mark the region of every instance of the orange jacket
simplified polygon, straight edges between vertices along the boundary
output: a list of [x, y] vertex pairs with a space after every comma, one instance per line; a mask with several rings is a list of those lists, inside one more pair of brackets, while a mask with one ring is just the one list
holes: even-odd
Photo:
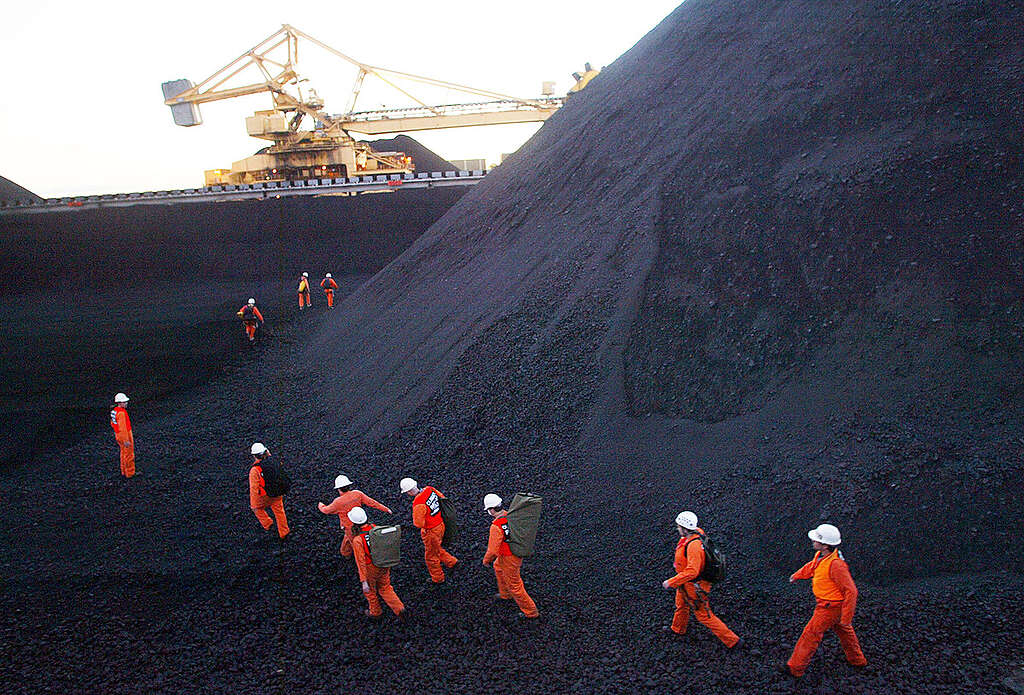
[[133, 435], [130, 420], [126, 409], [122, 406], [117, 406], [110, 411], [111, 425], [118, 443], [133, 443]]
[[416, 527], [426, 530], [434, 528], [444, 522], [440, 513], [439, 498], [445, 497], [441, 492], [430, 486], [426, 486], [413, 500], [413, 522]]
[[489, 535], [486, 553], [483, 559], [484, 563], [488, 564], [500, 556], [512, 556], [513, 554], [506, 540], [507, 523], [507, 516], [501, 516], [494, 519], [489, 529]]
[[264, 318], [256, 306], [252, 306], [253, 315], [254, 319], [245, 319], [245, 311], [248, 307], [248, 304], [246, 304], [237, 312], [237, 316], [245, 321], [250, 321], [257, 320], [261, 325], [264, 321]]
[[319, 504], [319, 510], [325, 514], [338, 514], [341, 528], [350, 531], [353, 525], [347, 515], [350, 510], [357, 506], [374, 508], [387, 513], [392, 513], [391, 509], [358, 490], [351, 490], [340, 493], [337, 498], [327, 505]]
[[367, 581], [368, 570], [372, 568], [375, 572], [380, 570], [372, 562], [372, 557], [368, 545], [368, 532], [373, 529], [376, 525], [368, 523], [363, 525], [359, 533], [352, 539], [353, 553], [361, 583]]
[[249, 473], [249, 485], [250, 507], [255, 509], [270, 506], [272, 498], [267, 495], [265, 488], [265, 483], [262, 474], [262, 469], [258, 460], [253, 463]]
[[[669, 586], [673, 588], [677, 588], [689, 582], [694, 582], [704, 568], [705, 560], [705, 552], [698, 533], [703, 535], [703, 529], [699, 529], [681, 538], [677, 544], [674, 556], [674, 569], [678, 573], [668, 580]], [[705, 591], [709, 590], [710, 584], [701, 580], [700, 584]]]
[[320, 286], [326, 291], [332, 291], [338, 289], [338, 285], [333, 278], [326, 278], [320, 282]]
[[823, 558], [821, 552], [817, 552], [812, 560], [791, 575], [790, 580], [812, 579], [812, 591], [820, 603], [843, 603], [840, 623], [847, 625], [852, 624], [858, 596], [858, 591], [854, 583], [848, 566], [840, 551], [837, 549]]

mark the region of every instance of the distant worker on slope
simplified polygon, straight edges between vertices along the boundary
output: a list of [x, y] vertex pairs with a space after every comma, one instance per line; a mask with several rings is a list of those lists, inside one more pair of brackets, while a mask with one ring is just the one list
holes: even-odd
[[440, 507], [440, 499], [445, 498], [441, 492], [430, 486], [420, 489], [416, 480], [407, 477], [400, 480], [400, 491], [414, 498], [412, 512], [414, 525], [419, 529], [424, 545], [424, 560], [433, 583], [438, 584], [445, 582], [445, 574], [441, 566], [451, 568], [458, 563], [458, 559], [445, 550], [442, 545], [445, 529]]
[[365, 511], [362, 507], [355, 507], [347, 512], [347, 517], [352, 526], [354, 535], [352, 544], [354, 556], [361, 584], [362, 591], [368, 603], [368, 609], [364, 614], [373, 619], [379, 619], [383, 612], [380, 602], [381, 598], [400, 620], [404, 621], [407, 616], [405, 606], [395, 592], [390, 582], [390, 568], [379, 568], [373, 564], [368, 538], [368, 533], [376, 527], [369, 522]]
[[345, 557], [353, 556], [352, 543], [352, 524], [348, 516], [348, 512], [357, 507], [371, 507], [392, 515], [392, 510], [388, 507], [369, 497], [359, 490], [354, 489], [354, 485], [346, 475], [338, 475], [334, 483], [338, 496], [329, 504], [318, 503], [318, 510], [325, 514], [337, 514], [344, 534], [340, 554]]
[[672, 624], [666, 628], [679, 637], [686, 633], [691, 613], [729, 648], [733, 648], [742, 640], [710, 610], [709, 593], [712, 584], [702, 577], [707, 563], [707, 559], [704, 545], [705, 537], [703, 530], [698, 527], [696, 514], [690, 511], [684, 511], [677, 515], [675, 521], [680, 538], [675, 551], [674, 561], [675, 575], [662, 583], [663, 589], [676, 589], [675, 608]]
[[308, 275], [308, 272], [303, 272], [300, 279], [298, 289], [298, 304], [300, 311], [306, 307], [311, 307], [311, 299]]
[[265, 531], [269, 531], [273, 523], [266, 511], [267, 507], [271, 510], [277, 523], [277, 530], [280, 540], [285, 540], [290, 531], [283, 506], [283, 496], [287, 491], [287, 480], [283, 478], [280, 467], [272, 461], [270, 451], [261, 443], [257, 442], [251, 445], [251, 453], [254, 459], [249, 472], [249, 489], [250, 507]]
[[527, 619], [534, 619], [540, 616], [535, 603], [526, 591], [521, 575], [522, 559], [514, 555], [508, 542], [508, 527], [507, 512], [501, 507], [502, 501], [500, 496], [492, 493], [485, 496], [483, 502], [484, 509], [493, 519], [489, 529], [489, 534], [486, 552], [482, 560], [484, 567], [492, 564], [498, 589], [498, 598], [502, 600], [514, 599], [521, 612], [517, 617]]
[[135, 461], [133, 433], [131, 423], [125, 406], [130, 399], [123, 393], [117, 393], [114, 398], [114, 403], [110, 412], [110, 421], [116, 441], [120, 450], [120, 472], [126, 479], [135, 476]]
[[320, 285], [323, 289], [325, 293], [328, 306], [329, 309], [333, 308], [334, 300], [334, 291], [338, 289], [338, 285], [333, 279], [331, 273], [326, 273], [325, 278], [321, 281]]
[[807, 533], [816, 552], [813, 558], [788, 579], [792, 583], [802, 579], [812, 579], [812, 592], [816, 598], [816, 607], [810, 620], [805, 627], [788, 662], [780, 665], [780, 670], [785, 674], [799, 678], [803, 676], [826, 631], [830, 629], [835, 632], [849, 664], [860, 668], [867, 664], [852, 625], [858, 596], [858, 591], [853, 581], [849, 568], [838, 547], [842, 541], [839, 528], [829, 524], [822, 524]]
[[244, 328], [250, 342], [254, 342], [257, 325], [262, 328], [264, 322], [264, 318], [256, 306], [256, 302], [254, 298], [249, 298], [247, 303], [237, 312], [237, 316], [242, 319]]

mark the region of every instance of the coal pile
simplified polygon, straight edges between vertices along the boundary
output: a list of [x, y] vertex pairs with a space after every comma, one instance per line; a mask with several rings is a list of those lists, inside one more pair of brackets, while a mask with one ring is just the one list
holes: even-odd
[[0, 205], [9, 204], [23, 204], [31, 202], [41, 202], [43, 199], [39, 196], [11, 181], [3, 177], [0, 177]]
[[[39, 466], [7, 475], [2, 636], [11, 651], [10, 683], [116, 692], [201, 690], [258, 692], [408, 690], [442, 682], [449, 691], [656, 692], [998, 693], [1020, 670], [1021, 591], [1022, 355], [1021, 83], [1024, 8], [1015, 2], [769, 2], [689, 0], [552, 117], [528, 144], [464, 197], [392, 263], [349, 295], [336, 314], [289, 327], [287, 336], [194, 397], [181, 396], [137, 438], [144, 477], [125, 486], [116, 480], [113, 444], [105, 431]], [[337, 559], [336, 522], [314, 511], [339, 471], [408, 518], [408, 503], [396, 495], [398, 478], [410, 474], [452, 495], [466, 524], [449, 586], [430, 591], [414, 533], [405, 538], [396, 591], [419, 616], [410, 626], [362, 624], [354, 571]], [[809, 587], [785, 580], [811, 554], [805, 531], [825, 520], [839, 525], [860, 596], [855, 625], [870, 664], [862, 673], [848, 668], [828, 636], [802, 683], [779, 680], [772, 667], [787, 656], [812, 609]], [[747, 641], [743, 651], [727, 652], [698, 624], [681, 643], [663, 638], [673, 598], [658, 585], [671, 574], [672, 517], [690, 507], [729, 554], [730, 577], [711, 596], [716, 613]], [[478, 502], [485, 492], [536, 491], [547, 500], [537, 552], [523, 576], [545, 619], [525, 627], [490, 599], [493, 578], [479, 566], [488, 524]], [[298, 483], [286, 504], [296, 537], [283, 551], [259, 535], [245, 501], [246, 446], [259, 438], [289, 462]], [[90, 524], [66, 523], [81, 507], [90, 510]]]
[[451, 163], [444, 159], [416, 140], [406, 135], [399, 135], [393, 138], [369, 141], [371, 148], [377, 152], [391, 152], [396, 151], [403, 152], [408, 156], [412, 157], [415, 168], [418, 172], [453, 171], [458, 169]]
[[285, 328], [295, 317], [295, 289], [300, 272], [311, 272], [317, 307], [325, 303], [317, 285], [325, 272], [331, 272], [340, 283], [339, 300], [403, 251], [465, 192], [461, 187], [353, 197], [296, 198], [171, 206], [143, 206], [1, 216], [0, 233], [5, 240], [0, 267], [0, 315], [6, 328], [0, 334], [0, 466], [27, 465], [93, 430], [114, 385], [146, 404], [143, 419], [162, 413], [156, 403], [179, 390], [195, 388], [237, 366], [243, 336], [234, 314], [250, 295], [256, 298], [268, 322], [264, 343], [281, 339]]

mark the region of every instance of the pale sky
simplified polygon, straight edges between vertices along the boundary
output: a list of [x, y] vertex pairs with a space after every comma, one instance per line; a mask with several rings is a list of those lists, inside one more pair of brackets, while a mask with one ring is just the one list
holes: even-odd
[[[255, 0], [228, 2], [181, 0], [163, 3], [115, 0], [81, 1], [27, 0], [5, 6], [0, 62], [7, 66], [10, 84], [0, 99], [0, 136], [2, 142], [1, 175], [44, 197], [171, 189], [202, 186], [204, 170], [227, 166], [270, 143], [246, 136], [244, 117], [273, 105], [265, 94], [202, 105], [203, 124], [189, 129], [174, 125], [159, 88], [162, 81], [181, 78], [199, 82], [288, 23], [364, 63], [525, 97], [539, 96], [542, 80], [556, 81], [556, 94], [564, 94], [586, 60], [599, 68], [611, 63], [672, 11], [682, 0], [637, 0], [633, 2], [542, 0], [391, 0], [387, 2], [291, 2]], [[409, 133], [446, 159], [483, 158], [496, 163], [501, 153], [515, 151], [540, 125], [526, 124]], [[357, 69], [312, 45], [300, 43], [299, 70], [325, 101], [329, 113], [344, 113]], [[357, 109], [408, 106], [395, 92], [384, 93], [367, 82]], [[440, 104], [475, 100], [467, 95], [425, 92], [416, 96], [435, 98]]]

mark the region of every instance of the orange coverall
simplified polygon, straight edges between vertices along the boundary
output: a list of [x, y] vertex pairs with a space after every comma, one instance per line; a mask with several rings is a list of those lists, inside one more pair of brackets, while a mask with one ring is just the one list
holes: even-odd
[[507, 516], [496, 517], [490, 526], [487, 550], [482, 563], [486, 565], [492, 562], [500, 598], [505, 599], [512, 598], [527, 618], [538, 618], [539, 612], [535, 603], [527, 592], [521, 577], [521, 568], [523, 560], [513, 554], [506, 540]]
[[311, 300], [308, 278], [301, 278], [298, 288], [298, 303], [300, 310], [305, 306], [311, 306]]
[[120, 473], [127, 478], [134, 476], [135, 472], [135, 461], [133, 432], [127, 410], [123, 406], [117, 405], [110, 412], [111, 425], [120, 451]]
[[319, 510], [325, 514], [335, 514], [339, 516], [340, 525], [344, 534], [340, 552], [342, 556], [349, 557], [353, 555], [352, 544], [352, 524], [347, 515], [350, 510], [357, 506], [364, 507], [371, 507], [389, 514], [393, 513], [391, 509], [358, 490], [350, 490], [346, 492], [340, 492], [337, 498], [327, 505], [319, 504]]
[[243, 319], [243, 324], [247, 335], [250, 341], [255, 340], [255, 334], [257, 322], [262, 326], [264, 319], [256, 306], [252, 306], [252, 318], [246, 318], [245, 314], [248, 304], [245, 304], [237, 313], [238, 317]]
[[444, 536], [445, 526], [441, 514], [438, 500], [445, 497], [433, 487], [427, 486], [413, 499], [413, 524], [419, 528], [424, 545], [424, 557], [431, 579], [434, 583], [444, 583], [445, 575], [441, 565], [451, 568], [458, 562], [457, 558], [446, 551], [441, 544]]
[[812, 578], [812, 589], [816, 599], [816, 608], [810, 620], [805, 627], [787, 664], [792, 674], [798, 678], [804, 674], [826, 631], [832, 629], [837, 635], [847, 660], [852, 666], [863, 666], [867, 663], [852, 626], [858, 594], [847, 564], [838, 549], [824, 557], [819, 551], [814, 558], [791, 576], [790, 581]]
[[257, 459], [249, 470], [249, 484], [250, 506], [263, 528], [269, 530], [273, 522], [265, 510], [269, 507], [272, 512], [277, 523], [278, 536], [284, 538], [290, 531], [283, 506], [283, 497], [271, 497], [267, 496], [262, 475], [262, 470]]
[[324, 290], [327, 300], [328, 308], [333, 308], [334, 300], [334, 291], [338, 289], [337, 283], [331, 278], [326, 278], [319, 284]]
[[[675, 610], [671, 628], [676, 634], [685, 634], [691, 613], [728, 647], [732, 648], [739, 640], [738, 636], [732, 631], [711, 611], [708, 596], [711, 586], [708, 581], [695, 581], [705, 566], [705, 551], [696, 531], [680, 539], [675, 550], [674, 565], [677, 574], [668, 580], [669, 587], [676, 588], [675, 601]], [[702, 534], [704, 530], [697, 529]], [[698, 584], [701, 591], [697, 591]]]
[[397, 616], [404, 610], [404, 605], [395, 592], [390, 582], [390, 568], [378, 568], [373, 564], [367, 541], [367, 533], [376, 526], [372, 524], [367, 524], [362, 526], [352, 543], [353, 552], [360, 580], [368, 584], [370, 590], [363, 593], [368, 602], [369, 614], [374, 617], [382, 615], [382, 609], [379, 598], [383, 600]]

